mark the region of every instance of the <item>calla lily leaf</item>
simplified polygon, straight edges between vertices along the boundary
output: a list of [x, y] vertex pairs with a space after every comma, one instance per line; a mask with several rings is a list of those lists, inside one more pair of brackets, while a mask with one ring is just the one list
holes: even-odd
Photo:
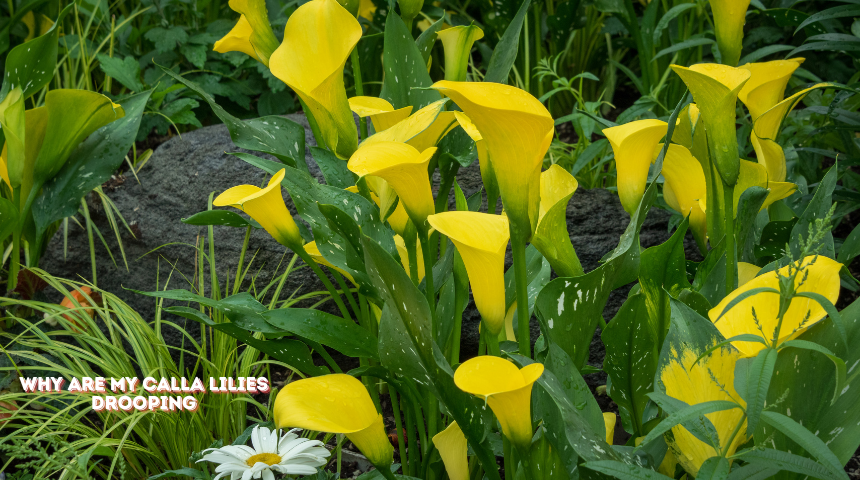
[[656, 119], [646, 119], [632, 122], [615, 127], [604, 129], [603, 132], [609, 141], [615, 154], [615, 161], [618, 174], [618, 193], [625, 211], [631, 214], [636, 210], [645, 191], [649, 168], [654, 159], [653, 154], [656, 146], [661, 138], [665, 137], [667, 130], [667, 123]]
[[[239, 21], [234, 28], [221, 42], [227, 41], [231, 47], [239, 47], [238, 43], [248, 42], [251, 51], [247, 51], [248, 47], [244, 45], [240, 48], [233, 48], [224, 51], [241, 51], [250, 55], [268, 67], [270, 58], [279, 45], [272, 29], [268, 16], [265, 0], [230, 0], [229, 5], [231, 9], [241, 14]], [[214, 51], [223, 51], [218, 49], [217, 43]], [[222, 44], [222, 48], [228, 46]]]
[[541, 196], [538, 225], [532, 239], [532, 243], [550, 263], [557, 274], [563, 277], [572, 277], [582, 275], [584, 271], [572, 245], [568, 231], [566, 216], [568, 203], [578, 186], [576, 179], [564, 169], [557, 165], [553, 165], [546, 171], [541, 173]]
[[732, 66], [736, 66], [740, 58], [742, 49], [743, 31], [746, 13], [751, 0], [710, 0], [717, 40], [723, 63]]
[[[4, 159], [5, 174], [4, 179], [12, 188], [16, 188], [24, 182], [25, 176], [32, 177], [32, 160], [28, 164], [25, 151], [26, 139], [26, 132], [34, 129], [25, 129], [27, 125], [23, 95], [21, 88], [15, 88], [0, 103], [0, 125], [5, 136], [5, 141], [2, 154]], [[34, 109], [32, 111], [44, 111], [38, 109]], [[28, 115], [32, 117], [33, 113]]]
[[0, 242], [5, 241], [14, 231], [18, 224], [18, 208], [9, 200], [4, 198], [0, 198]]
[[266, 62], [262, 61], [251, 42], [251, 38], [254, 33], [253, 29], [244, 15], [241, 15], [236, 24], [227, 35], [215, 42], [213, 50], [220, 53], [234, 52], [241, 52], [248, 55], [264, 64], [268, 62], [268, 56]]
[[383, 67], [383, 83], [380, 97], [385, 99], [398, 109], [409, 106], [419, 109], [424, 107], [439, 99], [438, 95], [431, 91], [426, 90], [432, 83], [425, 60], [409, 29], [402, 19], [394, 11], [389, 11], [386, 16], [384, 34], [384, 42], [382, 59]]
[[412, 106], [408, 106], [395, 110], [391, 104], [385, 100], [380, 98], [363, 96], [359, 96], [348, 99], [351, 110], [362, 118], [366, 117], [370, 117], [376, 132], [384, 131], [405, 119], [412, 113]]
[[445, 466], [448, 476], [452, 480], [469, 480], [469, 471], [467, 453], [467, 441], [455, 420], [443, 431], [435, 435], [432, 439]]

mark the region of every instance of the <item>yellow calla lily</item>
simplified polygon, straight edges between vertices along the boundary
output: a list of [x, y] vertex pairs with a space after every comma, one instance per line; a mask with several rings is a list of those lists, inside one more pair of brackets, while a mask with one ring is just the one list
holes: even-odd
[[[240, 20], [231, 32], [221, 40], [228, 39], [234, 32], [237, 36], [236, 40], [246, 35], [254, 54], [241, 49], [227, 50], [228, 51], [241, 51], [252, 56], [265, 65], [269, 66], [270, 58], [279, 45], [269, 22], [265, 0], [229, 0], [229, 7], [234, 11], [241, 14]], [[243, 17], [248, 26], [242, 25], [239, 31], [242, 21]]]
[[[512, 304], [508, 308], [505, 316], [504, 325], [504, 332], [503, 337], [500, 337], [500, 339], [511, 341], [516, 341], [516, 333], [513, 327], [513, 319], [514, 315], [517, 311], [517, 302], [515, 299]], [[480, 324], [479, 329], [480, 331]]]
[[335, 0], [313, 0], [299, 7], [289, 18], [285, 28], [284, 40], [271, 56], [269, 67], [273, 75], [283, 81], [295, 91], [316, 121], [326, 146], [342, 158], [347, 158], [357, 149], [357, 134], [354, 119], [347, 100], [343, 77], [343, 70], [346, 61], [362, 34], [362, 30], [357, 20]]
[[[672, 351], [672, 360], [658, 372], [658, 378], [665, 387], [666, 394], [692, 405], [718, 400], [738, 401], [743, 408], [747, 405], [735, 391], [733, 379], [736, 361], [741, 357], [736, 349], [722, 346], [695, 363], [701, 353], [692, 350]], [[704, 460], [722, 454], [710, 445], [698, 439], [683, 426], [679, 425], [672, 428], [672, 438], [667, 438], [671, 452], [682, 467], [690, 474], [696, 476]], [[743, 411], [739, 409], [732, 409], [705, 414], [715, 427], [721, 447], [725, 445], [743, 415]], [[732, 455], [740, 445], [746, 441], [744, 433], [746, 429], [745, 423], [730, 445], [727, 454]]]
[[[404, 239], [400, 234], [394, 236], [395, 246], [397, 250], [403, 267], [406, 272], [410, 274], [410, 265], [407, 248]], [[417, 270], [419, 283], [424, 278], [425, 274], [425, 268], [422, 248], [420, 242], [416, 242]]]
[[557, 165], [552, 165], [549, 169], [541, 173], [540, 180], [540, 198], [538, 224], [532, 239], [532, 243], [550, 263], [556, 273], [560, 276], [567, 277], [578, 276], [584, 273], [580, 262], [571, 243], [566, 220], [567, 204], [579, 185], [576, 179], [565, 169]]
[[606, 443], [613, 446], [614, 433], [616, 422], [616, 414], [611, 412], [604, 412], [603, 417], [605, 428], [606, 439]]
[[[772, 340], [778, 324], [779, 294], [767, 292], [758, 293], [741, 301], [719, 319], [719, 316], [730, 302], [745, 291], [765, 287], [780, 289], [776, 272], [768, 272], [752, 279], [735, 290], [709, 312], [709, 316], [726, 339], [741, 334], [765, 335], [768, 342]], [[840, 284], [839, 272], [842, 267], [841, 263], [819, 255], [806, 271], [807, 276], [800, 275], [796, 278], [795, 287], [798, 292], [814, 292], [822, 295], [835, 304], [839, 296]], [[813, 299], [795, 297], [784, 315], [778, 338], [780, 343], [797, 337], [814, 324], [826, 316], [825, 310]], [[766, 346], [756, 342], [734, 342], [733, 345], [746, 357], [754, 356]], [[789, 266], [779, 269], [779, 274], [787, 276]], [[761, 328], [760, 332], [752, 315], [753, 308]], [[803, 259], [804, 264], [810, 262], [814, 257], [807, 257]]]
[[476, 126], [486, 144], [500, 190], [503, 204], [518, 237], [517, 241], [523, 241], [531, 236], [537, 223], [541, 164], [554, 135], [554, 120], [543, 104], [527, 92], [512, 86], [486, 82], [462, 82], [440, 81], [431, 87], [453, 100]]
[[[388, 208], [383, 206], [394, 202], [397, 198], [396, 194], [386, 181], [378, 177], [368, 176], [367, 183], [371, 191], [371, 197], [375, 204], [379, 207], [381, 212]], [[398, 202], [393, 212], [389, 214], [387, 221], [396, 234], [402, 235], [409, 219], [402, 202]], [[359, 193], [357, 186], [352, 186], [345, 189], [353, 193]], [[382, 196], [378, 195], [382, 192]]]
[[450, 480], [470, 480], [467, 453], [467, 441], [462, 431], [455, 420], [446, 429], [431, 438], [438, 451]]
[[400, 142], [408, 144], [421, 151], [434, 146], [449, 132], [456, 127], [456, 118], [453, 112], [443, 111], [447, 100], [443, 99], [430, 104], [385, 130], [372, 135], [362, 143], [362, 148], [379, 142]]
[[609, 141], [614, 153], [617, 173], [618, 192], [623, 208], [631, 215], [638, 207], [645, 190], [649, 168], [653, 160], [653, 151], [658, 142], [666, 135], [668, 123], [654, 119], [646, 119], [631, 122], [602, 130], [604, 134]]
[[445, 29], [438, 32], [437, 37], [442, 42], [444, 49], [445, 75], [445, 79], [451, 81], [465, 81], [467, 77], [467, 71], [470, 55], [474, 42], [483, 38], [484, 34], [480, 28], [474, 25], [467, 26], [458, 26]]
[[52, 20], [43, 14], [40, 14], [39, 28], [36, 27], [36, 18], [32, 10], [26, 13], [21, 19], [21, 20], [26, 26], [28, 30], [28, 34], [24, 41], [26, 42], [43, 35], [48, 32], [54, 23]]
[[[736, 217], [739, 200], [744, 191], [751, 187], [756, 186], [769, 189], [769, 192], [761, 208], [763, 210], [775, 202], [791, 195], [795, 192], [797, 186], [795, 184], [786, 182], [772, 182], [768, 181], [768, 171], [764, 165], [741, 159], [739, 165], [739, 173], [738, 180], [733, 192], [733, 204], [734, 214]], [[700, 199], [700, 206], [703, 211], [707, 211], [707, 199], [704, 197]]]
[[793, 73], [803, 62], [805, 58], [793, 58], [795, 59], [746, 64], [738, 68], [746, 69], [751, 72], [750, 78], [739, 92], [738, 97], [748, 108], [753, 121], [759, 118], [763, 113], [783, 100], [786, 87]]
[[739, 286], [742, 286], [756, 277], [762, 268], [756, 265], [744, 262], [738, 262], [738, 282]]
[[722, 58], [724, 65], [736, 66], [740, 58], [742, 49], [743, 31], [746, 13], [751, 0], [709, 0], [713, 15], [716, 38]]
[[323, 256], [315, 242], [316, 241], [311, 241], [303, 246], [304, 249], [315, 263], [325, 266], [336, 271], [352, 282], [354, 284], [356, 283], [351, 274], [332, 264]]
[[457, 387], [466, 392], [484, 398], [500, 423], [503, 434], [517, 447], [526, 448], [530, 445], [533, 433], [531, 418], [531, 393], [534, 382], [538, 380], [544, 371], [544, 366], [539, 363], [533, 363], [519, 369], [510, 361], [494, 356], [480, 356], [468, 360], [459, 366], [454, 375], [454, 381]]
[[364, 145], [349, 158], [348, 168], [360, 176], [370, 175], [382, 178], [394, 189], [409, 216], [418, 228], [423, 228], [427, 216], [433, 214], [435, 209], [427, 168], [436, 148], [432, 147], [420, 152], [415, 148], [405, 143], [389, 142], [377, 142], [367, 146]]
[[389, 102], [380, 98], [365, 96], [357, 96], [348, 99], [351, 110], [361, 118], [370, 117], [376, 132], [381, 132], [395, 125], [409, 116], [413, 107], [409, 106], [395, 110]]
[[760, 115], [754, 122], [751, 137], [751, 142], [756, 152], [758, 162], [766, 166], [771, 181], [784, 182], [786, 178], [786, 168], [785, 155], [781, 146], [776, 142], [784, 119], [799, 102], [810, 92], [815, 89], [827, 87], [831, 84], [821, 83], [801, 91], [782, 101]]
[[364, 385], [354, 377], [344, 374], [332, 374], [295, 381], [288, 384], [278, 393], [274, 406], [274, 421], [278, 428], [296, 427], [316, 431], [345, 434], [371, 462], [376, 468], [388, 468], [393, 460], [393, 448], [385, 432], [382, 415], [378, 413]]
[[376, 12], [376, 7], [372, 0], [360, 0], [358, 12], [358, 16], [366, 19], [369, 21], [373, 20], [374, 13]]
[[7, 147], [5, 142], [0, 153], [0, 177], [8, 186], [11, 191], [12, 186], [9, 177], [6, 157], [7, 155]]
[[304, 242], [295, 221], [285, 205], [281, 191], [281, 182], [285, 175], [285, 169], [280, 169], [270, 180], [266, 188], [261, 188], [251, 185], [240, 185], [227, 190], [214, 199], [213, 206], [230, 206], [242, 210], [261, 225], [273, 238], [283, 245], [295, 250], [302, 247]]
[[488, 199], [488, 203], [491, 213], [495, 213], [495, 210], [499, 196], [499, 186], [490, 160], [486, 142], [477, 128], [464, 112], [456, 111], [454, 113], [458, 123], [468, 136], [475, 142], [483, 185], [486, 190]]
[[[750, 77], [752, 73], [748, 70], [715, 64], [698, 64], [688, 68], [671, 64], [672, 69], [681, 77], [693, 96], [705, 125], [711, 158], [726, 185], [733, 186], [737, 183], [738, 169], [738, 152], [735, 121], [736, 117], [736, 106], [738, 94]], [[726, 0], [727, 5], [734, 2], [731, 0]]]
[[[701, 252], [706, 252], [707, 224], [706, 212], [700, 207], [699, 199], [707, 199], [707, 186], [705, 174], [700, 163], [690, 152], [687, 148], [681, 145], [670, 144], [664, 159], [662, 174], [665, 178], [663, 193], [666, 203], [674, 210], [689, 218], [690, 227]], [[655, 152], [655, 158], [663, 147], [662, 143], [657, 145]]]
[[253, 34], [253, 30], [250, 24], [243, 14], [241, 15], [235, 26], [223, 37], [214, 43], [213, 49], [215, 52], [224, 53], [236, 51], [244, 53], [263, 63], [256, 51], [251, 42], [251, 37]]
[[498, 336], [505, 323], [506, 312], [504, 278], [504, 265], [505, 253], [510, 236], [510, 230], [507, 218], [504, 216], [467, 211], [449, 211], [429, 216], [427, 220], [433, 227], [452, 241], [463, 259], [467, 272], [476, 306], [482, 317], [483, 323], [491, 335]]

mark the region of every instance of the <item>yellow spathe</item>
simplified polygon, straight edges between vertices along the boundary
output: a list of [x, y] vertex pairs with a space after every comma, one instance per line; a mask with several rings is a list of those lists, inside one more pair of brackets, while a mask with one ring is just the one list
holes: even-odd
[[6, 156], [7, 156], [7, 148], [5, 142], [1, 151], [0, 149], [0, 177], [8, 186], [11, 191], [11, 187], [12, 188], [8, 172]]
[[[402, 236], [398, 234], [394, 236], [394, 242], [403, 267], [407, 274], [411, 274], [408, 252], [405, 242]], [[425, 268], [422, 248], [420, 242], [416, 242], [417, 273], [419, 282], [425, 277]]]
[[647, 119], [630, 122], [626, 124], [604, 129], [603, 133], [609, 141], [614, 153], [617, 172], [617, 184], [618, 192], [623, 208], [631, 215], [638, 207], [646, 187], [649, 168], [654, 159], [653, 154], [656, 145], [666, 135], [668, 123], [654, 119]]
[[[692, 350], [672, 351], [672, 359], [657, 375], [665, 387], [666, 394], [691, 405], [718, 400], [738, 401], [743, 408], [747, 405], [734, 389], [734, 373], [736, 361], [742, 356], [732, 347], [721, 347], [695, 363], [699, 355]], [[712, 446], [698, 439], [683, 426], [679, 425], [671, 429], [673, 439], [667, 439], [671, 452], [684, 469], [690, 474], [695, 476], [704, 461], [709, 458], [721, 454]], [[725, 445], [743, 415], [743, 411], [738, 408], [705, 414], [717, 431], [721, 449]], [[740, 444], [746, 442], [745, 433], [745, 422], [726, 453], [731, 456]], [[722, 387], [715, 382], [714, 378], [721, 383]]]
[[435, 209], [427, 167], [436, 150], [435, 146], [420, 152], [409, 144], [393, 142], [377, 142], [370, 145], [364, 145], [349, 158], [348, 168], [360, 176], [370, 175], [382, 178], [394, 189], [409, 216], [418, 229], [423, 228], [428, 215], [434, 214]]
[[505, 253], [510, 236], [508, 220], [505, 216], [467, 211], [449, 211], [429, 216], [427, 219], [430, 225], [453, 242], [461, 256], [466, 268], [476, 306], [481, 314], [484, 325], [491, 335], [498, 335], [504, 326], [506, 313], [504, 278], [504, 265]]
[[270, 180], [266, 188], [261, 188], [251, 185], [240, 185], [227, 190], [214, 199], [213, 206], [230, 206], [242, 210], [261, 225], [275, 240], [295, 251], [303, 246], [303, 241], [298, 228], [292, 216], [286, 207], [282, 196], [280, 183], [285, 175], [285, 169], [280, 169]]
[[465, 81], [467, 78], [467, 71], [470, 55], [474, 42], [483, 38], [484, 34], [480, 28], [474, 25], [458, 26], [445, 29], [438, 32], [437, 37], [442, 43], [444, 48], [445, 80], [454, 81]]
[[28, 34], [24, 41], [26, 42], [43, 35], [49, 31], [54, 24], [52, 20], [43, 14], [40, 14], [40, 21], [39, 28], [36, 27], [36, 18], [32, 10], [26, 13], [21, 19], [21, 20], [26, 26], [28, 30]]
[[739, 67], [751, 71], [750, 78], [739, 92], [738, 97], [746, 106], [749, 111], [753, 121], [760, 117], [763, 113], [783, 100], [786, 87], [792, 75], [803, 62], [805, 58], [795, 58], [787, 60], [780, 60], [758, 63], [749, 63]]
[[315, 263], [325, 266], [338, 272], [354, 284], [356, 283], [351, 274], [332, 264], [323, 256], [315, 242], [316, 241], [312, 241], [303, 246], [304, 249]]
[[[771, 342], [778, 324], [779, 294], [766, 292], [756, 294], [741, 301], [730, 310], [721, 319], [719, 316], [730, 302], [743, 292], [756, 288], [769, 287], [779, 290], [779, 282], [776, 272], [768, 272], [752, 279], [731, 293], [709, 312], [709, 317], [726, 339], [742, 334], [765, 335], [767, 342]], [[795, 281], [795, 287], [798, 292], [814, 292], [822, 295], [835, 304], [839, 296], [840, 286], [839, 270], [843, 267], [839, 262], [819, 255], [814, 263], [806, 270], [808, 276], [798, 275]], [[784, 316], [778, 339], [780, 343], [795, 338], [826, 316], [826, 312], [815, 300], [797, 297], [792, 300]], [[734, 342], [733, 345], [746, 357], [753, 357], [766, 346], [756, 342]], [[763, 331], [757, 328], [752, 313], [753, 308]], [[779, 275], [788, 275], [788, 266], [779, 269]], [[805, 265], [814, 257], [806, 257], [803, 261]], [[807, 313], [811, 315], [804, 324]]]
[[530, 445], [533, 433], [530, 408], [532, 386], [544, 372], [544, 366], [539, 363], [533, 363], [519, 369], [510, 361], [494, 356], [480, 356], [468, 360], [459, 366], [454, 375], [454, 381], [458, 388], [468, 393], [484, 398], [494, 413], [500, 424], [504, 435], [517, 447], [526, 448]]
[[[273, 32], [268, 16], [265, 0], [229, 0], [229, 7], [236, 12], [241, 14], [241, 19], [225, 39], [235, 32], [237, 34], [247, 35], [253, 54], [243, 50], [236, 49], [252, 56], [269, 67], [271, 54], [278, 48], [279, 43]], [[236, 31], [242, 22], [243, 17], [248, 26], [242, 26], [242, 30]]]
[[613, 443], [615, 426], [616, 424], [616, 414], [611, 412], [604, 412], [603, 417], [605, 429], [606, 439], [606, 444], [612, 445]]
[[556, 164], [540, 174], [540, 198], [538, 223], [532, 238], [532, 243], [550, 263], [556, 273], [560, 276], [568, 277], [580, 275], [584, 272], [570, 240], [566, 218], [567, 204], [578, 187], [578, 182], [568, 171]]
[[362, 148], [379, 142], [399, 142], [406, 143], [421, 151], [434, 146], [451, 130], [456, 126], [456, 120], [454, 112], [443, 111], [447, 100], [443, 99], [430, 104], [385, 130], [372, 135], [362, 143]]
[[738, 268], [738, 282], [739, 286], [742, 286], [756, 277], [762, 268], [756, 265], [744, 262], [737, 262]]
[[351, 110], [361, 118], [370, 117], [376, 132], [381, 132], [393, 126], [408, 117], [412, 110], [412, 106], [408, 106], [400, 109], [395, 110], [389, 102], [380, 98], [365, 96], [357, 96], [348, 99]]
[[530, 236], [537, 222], [539, 202], [539, 178], [542, 162], [552, 140], [554, 132], [554, 120], [542, 103], [527, 92], [512, 86], [486, 82], [461, 82], [441, 81], [434, 84], [433, 88], [454, 101], [476, 126], [486, 144], [506, 212], [522, 241]]
[[496, 206], [495, 202], [498, 200], [499, 192], [499, 188], [488, 153], [487, 145], [478, 129], [465, 113], [455, 110], [454, 115], [460, 126], [475, 143], [479, 161], [479, 165], [483, 184], [487, 192], [488, 199], [492, 204], [490, 207], [492, 212]]
[[357, 20], [335, 0], [313, 0], [299, 7], [289, 18], [285, 28], [284, 40], [271, 56], [269, 67], [273, 75], [283, 81], [297, 93], [317, 123], [325, 146], [342, 158], [347, 158], [357, 149], [357, 132], [344, 87], [343, 71], [346, 60], [362, 35], [362, 30]]
[[387, 468], [393, 462], [393, 449], [384, 430], [382, 415], [378, 413], [364, 385], [354, 377], [344, 374], [332, 374], [300, 380], [287, 384], [277, 395], [274, 407], [274, 421], [278, 428], [296, 427], [316, 431], [345, 434], [377, 468]]
[[[670, 144], [663, 162], [662, 174], [665, 178], [663, 193], [666, 203], [674, 210], [689, 218], [690, 228], [701, 251], [706, 251], [705, 242], [707, 235], [707, 219], [704, 211], [701, 207], [699, 201], [706, 198], [707, 192], [706, 178], [700, 163], [690, 152], [687, 148], [681, 145]], [[664, 146], [659, 143], [655, 150], [655, 157]]]
[[469, 473], [467, 451], [467, 441], [462, 431], [455, 420], [444, 430], [433, 437], [432, 440], [438, 451], [450, 480], [469, 480]]
[[238, 21], [231, 31], [222, 38], [214, 43], [213, 50], [220, 53], [225, 53], [235, 51], [244, 53], [262, 62], [251, 42], [251, 37], [253, 30], [250, 24], [244, 15], [241, 15]]
[[751, 0], [710, 0], [714, 21], [715, 32], [723, 63], [732, 66], [736, 66], [740, 58], [742, 49], [743, 31], [746, 13]]
[[[739, 165], [739, 173], [738, 180], [733, 193], [733, 204], [734, 214], [736, 217], [739, 200], [744, 191], [751, 187], [756, 186], [769, 189], [769, 193], [760, 209], [764, 209], [779, 200], [787, 197], [793, 194], [796, 189], [796, 184], [785, 182], [768, 182], [768, 172], [765, 166], [761, 164], [745, 160], [740, 160]], [[707, 199], [703, 197], [700, 201], [701, 210], [707, 210]]]
[[550, 166], [547, 170], [541, 173], [540, 184], [539, 225], [550, 209], [559, 202], [567, 202], [575, 192], [578, 187], [578, 181], [565, 169], [556, 164]]

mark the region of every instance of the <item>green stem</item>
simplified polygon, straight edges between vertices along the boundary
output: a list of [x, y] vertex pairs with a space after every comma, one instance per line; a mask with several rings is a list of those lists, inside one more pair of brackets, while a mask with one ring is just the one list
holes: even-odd
[[323, 283], [338, 307], [344, 319], [352, 320], [352, 319], [346, 306], [334, 286], [325, 274], [304, 249], [300, 247], [295, 247], [294, 251], [314, 272]]
[[517, 457], [522, 464], [523, 471], [525, 475], [526, 480], [534, 480], [534, 477], [530, 462], [530, 456], [527, 448], [520, 448], [516, 448], [517, 452]]
[[435, 304], [435, 292], [433, 274], [433, 266], [436, 260], [432, 256], [433, 253], [428, 236], [429, 231], [420, 231], [418, 235], [421, 245], [424, 258], [425, 274], [425, 293], [430, 308], [432, 321], [432, 334], [435, 336], [438, 330], [436, 323]]
[[[535, 64], [536, 66], [540, 65], [542, 40], [541, 35], [541, 4], [536, 2], [533, 4], [534, 8], [534, 26], [535, 30], [534, 34], [535, 50]], [[543, 83], [540, 79], [536, 79], [538, 91], [538, 97], [542, 97], [544, 93]]]
[[519, 351], [521, 355], [531, 358], [530, 345], [530, 317], [528, 309], [527, 277], [525, 252], [526, 246], [524, 241], [520, 241], [518, 235], [512, 235], [512, 248], [517, 302], [518, 328], [517, 334], [519, 346]]
[[511, 444], [507, 437], [503, 435], [503, 445], [504, 467], [504, 472], [505, 480], [513, 480], [514, 476], [514, 471], [516, 467], [515, 461], [513, 457], [513, 451], [511, 447]]
[[726, 457], [731, 446], [733, 442], [746, 420], [746, 414], [744, 414], [739, 420], [735, 427], [735, 428], [726, 444], [722, 449], [721, 454], [722, 457]]
[[725, 238], [726, 254], [726, 295], [730, 294], [734, 290], [737, 279], [734, 238], [734, 214], [733, 195], [734, 187], [723, 183], [724, 199]]
[[[406, 442], [412, 441], [412, 448], [407, 448], [409, 475], [412, 476], [416, 471], [416, 464], [419, 460], [418, 457], [420, 449], [415, 448], [417, 437], [415, 422], [415, 412], [408, 408], [409, 398], [404, 395], [404, 403], [407, 407], [404, 412], [407, 430]], [[402, 463], [406, 461], [401, 458]]]
[[13, 246], [11, 254], [9, 276], [7, 283], [8, 283], [8, 290], [13, 290], [17, 287], [18, 274], [20, 267], [20, 232], [16, 231], [13, 234]]
[[93, 285], [97, 285], [96, 262], [96, 258], [94, 246], [94, 240], [92, 228], [92, 224], [86, 202], [86, 197], [81, 199], [82, 209], [86, 225], [88, 241], [89, 242], [91, 266], [92, 272], [92, 281]]
[[501, 356], [499, 343], [498, 336], [492, 334], [488, 332], [486, 334], [486, 338], [487, 354], [495, 356]]
[[[360, 319], [359, 323], [364, 323], [360, 321], [362, 317], [360, 308], [358, 304], [353, 296], [351, 291], [344, 278], [340, 273], [333, 269], [329, 269], [336, 280], [344, 295], [347, 299], [354, 314], [356, 318]], [[366, 327], [369, 329], [371, 327]]]
[[[526, 92], [530, 92], [530, 80], [531, 76], [530, 69], [529, 34], [529, 25], [528, 18], [525, 18], [524, 25], [523, 24], [524, 30], [523, 38], [524, 46], [524, 68], [523, 73], [524, 89]], [[528, 17], [528, 13], [526, 13], [526, 17]]]
[[391, 402], [392, 404], [392, 408], [395, 419], [395, 425], [397, 430], [398, 442], [398, 449], [400, 457], [400, 461], [403, 467], [403, 473], [406, 475], [411, 476], [410, 466], [408, 465], [405, 446], [407, 439], [405, 432], [402, 425], [400, 407], [397, 393], [393, 388], [389, 388]]
[[[363, 84], [358, 48], [357, 44], [350, 55], [353, 71], [356, 95], [359, 96], [364, 96]], [[360, 118], [359, 122], [360, 126], [360, 132], [361, 140], [366, 139], [368, 135], [367, 120], [366, 118]]]
[[244, 238], [243, 243], [238, 262], [236, 275], [234, 279], [234, 283], [233, 294], [237, 294], [241, 284], [242, 269], [244, 262], [245, 257], [249, 242], [252, 227], [249, 225], [246, 229], [246, 233]]

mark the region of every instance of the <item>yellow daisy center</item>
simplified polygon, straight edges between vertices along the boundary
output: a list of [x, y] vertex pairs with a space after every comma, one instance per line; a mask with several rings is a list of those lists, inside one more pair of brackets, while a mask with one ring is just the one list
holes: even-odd
[[257, 463], [263, 463], [267, 465], [274, 465], [280, 463], [282, 459], [279, 455], [272, 453], [260, 453], [250, 457], [246, 462], [248, 466], [253, 467]]

